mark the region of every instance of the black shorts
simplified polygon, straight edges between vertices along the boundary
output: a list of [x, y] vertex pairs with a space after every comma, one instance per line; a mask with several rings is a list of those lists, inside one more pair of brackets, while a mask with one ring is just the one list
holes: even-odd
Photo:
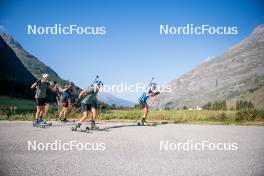
[[140, 100], [139, 102], [142, 108], [145, 108], [147, 105], [148, 104], [144, 101]]
[[39, 106], [45, 106], [46, 103], [47, 105], [47, 99], [45, 98], [35, 98], [36, 105]]
[[63, 107], [67, 108], [69, 105], [69, 104], [68, 100], [61, 100], [61, 102], [63, 106]]
[[96, 104], [87, 104], [81, 103], [82, 111], [83, 112], [91, 111], [92, 108], [96, 108], [97, 107]]

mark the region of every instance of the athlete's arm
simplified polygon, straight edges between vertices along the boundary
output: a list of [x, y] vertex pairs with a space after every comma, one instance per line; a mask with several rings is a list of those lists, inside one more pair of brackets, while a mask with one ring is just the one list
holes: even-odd
[[155, 92], [147, 94], [147, 96], [155, 97], [157, 94], [157, 92]]
[[159, 91], [155, 91], [157, 92], [149, 93], [148, 96], [154, 97], [158, 95], [159, 94], [161, 93]]
[[83, 95], [84, 96], [86, 93], [86, 91], [85, 90], [82, 90], [79, 95], [78, 98], [81, 99]]
[[31, 89], [33, 89], [42, 81], [40, 79], [38, 80], [33, 84], [32, 83]]
[[68, 90], [70, 88], [67, 87], [61, 90], [63, 91], [63, 92]]
[[51, 90], [55, 87], [53, 85], [48, 82], [48, 86]]
[[31, 89], [34, 89], [37, 85], [36, 81], [33, 85], [32, 83]]

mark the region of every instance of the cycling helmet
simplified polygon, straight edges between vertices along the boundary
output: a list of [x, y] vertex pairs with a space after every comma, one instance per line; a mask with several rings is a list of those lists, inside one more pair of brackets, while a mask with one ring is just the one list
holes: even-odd
[[49, 77], [49, 75], [47, 74], [43, 74], [42, 77], [43, 78], [45, 79]]
[[96, 80], [94, 83], [94, 85], [101, 86], [103, 86], [103, 82], [99, 80]]

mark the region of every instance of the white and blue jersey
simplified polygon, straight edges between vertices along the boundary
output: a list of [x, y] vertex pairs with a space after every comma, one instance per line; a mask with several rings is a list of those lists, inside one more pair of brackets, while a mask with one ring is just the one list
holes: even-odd
[[60, 98], [62, 99], [60, 100], [66, 101], [72, 98], [72, 93], [71, 95], [72, 89], [66, 88], [63, 92]]
[[139, 101], [147, 102], [148, 98], [149, 98], [148, 94], [151, 94], [156, 92], [157, 91], [154, 92], [150, 87], [140, 96]]

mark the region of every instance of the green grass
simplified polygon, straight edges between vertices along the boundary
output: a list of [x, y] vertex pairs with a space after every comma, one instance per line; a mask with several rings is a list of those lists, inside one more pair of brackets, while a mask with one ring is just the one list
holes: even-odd
[[9, 109], [11, 107], [17, 107], [18, 110], [33, 110], [35, 109], [35, 105], [34, 100], [23, 99], [3, 96], [0, 96], [0, 107], [3, 109]]
[[[10, 119], [17, 120], [29, 120], [29, 115], [31, 114], [32, 116], [35, 110], [35, 105], [34, 100], [30, 100], [26, 99], [16, 98], [4, 96], [0, 96], [0, 120], [12, 120]], [[33, 115], [31, 118], [32, 119]]]
[[[251, 109], [251, 110], [234, 111], [226, 110], [200, 110], [202, 111], [194, 110], [151, 110], [148, 117], [148, 121], [168, 121], [172, 123], [194, 123], [217, 124], [243, 124], [264, 125], [264, 110]], [[33, 100], [27, 100], [0, 96], [0, 120], [31, 120], [34, 118], [35, 104]], [[143, 110], [135, 109], [127, 109], [125, 110], [98, 110], [98, 120], [117, 121], [134, 121], [143, 117]], [[68, 115], [71, 119], [79, 119], [82, 115], [79, 109], [71, 109]], [[48, 120], [55, 119], [58, 115], [58, 113], [62, 107], [58, 107], [60, 108], [51, 110], [45, 118]], [[15, 114], [10, 112], [10, 107], [14, 107], [13, 106], [17, 107]]]
[[[193, 110], [152, 110], [149, 114], [148, 119], [151, 121], [169, 121], [175, 123], [210, 123], [233, 124], [246, 123], [251, 122], [263, 124], [264, 120], [264, 111], [259, 111], [255, 110], [249, 111], [235, 111], [203, 110], [199, 111]], [[102, 120], [135, 120], [142, 117], [142, 110], [110, 110], [110, 111], [99, 113], [99, 118]]]

